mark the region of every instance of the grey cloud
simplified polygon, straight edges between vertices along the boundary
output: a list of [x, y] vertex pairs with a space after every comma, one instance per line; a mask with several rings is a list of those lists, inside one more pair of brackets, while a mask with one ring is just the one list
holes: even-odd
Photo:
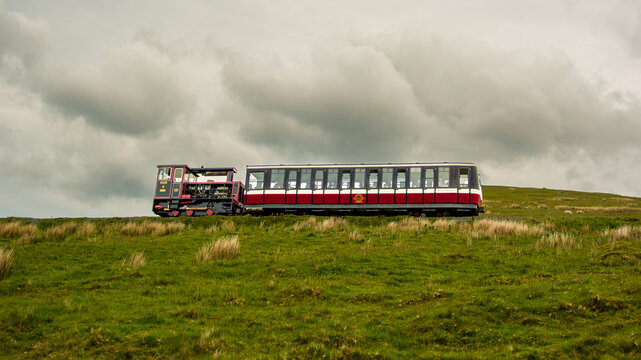
[[243, 135], [248, 142], [262, 144], [279, 150], [288, 156], [300, 160], [315, 155], [337, 161], [403, 160], [441, 159], [474, 160], [486, 158], [508, 161], [543, 155], [555, 148], [582, 149], [595, 154], [613, 152], [636, 143], [641, 132], [638, 102], [628, 101], [625, 107], [617, 106], [598, 87], [583, 78], [568, 59], [561, 57], [523, 59], [475, 42], [459, 41], [437, 36], [425, 37], [387, 37], [324, 45], [317, 48], [309, 65], [298, 68], [287, 67], [277, 62], [265, 63], [231, 61], [223, 69], [223, 82], [234, 101], [225, 113], [237, 115]]
[[[285, 151], [290, 156], [297, 154], [320, 154], [345, 160], [367, 159], [373, 160], [382, 154], [388, 154], [387, 159], [393, 158], [399, 149], [399, 144], [416, 138], [416, 132], [406, 130], [415, 127], [419, 114], [413, 99], [412, 88], [396, 71], [386, 56], [369, 46], [343, 47], [341, 52], [333, 53], [331, 48], [317, 49], [311, 68], [291, 70], [274, 63], [262, 65], [235, 61], [227, 63], [223, 70], [223, 82], [236, 102], [230, 106], [239, 106], [241, 134], [247, 141], [276, 147], [277, 151]], [[397, 139], [392, 142], [385, 139]]]
[[48, 31], [47, 25], [42, 21], [29, 19], [18, 13], [10, 12], [3, 9], [0, 3], [0, 58], [3, 62], [10, 61], [9, 57], [14, 56], [27, 68], [39, 64], [43, 57]]
[[186, 114], [193, 108], [195, 101], [178, 76], [177, 70], [168, 59], [158, 52], [139, 43], [118, 50], [108, 62], [98, 67], [91, 67], [62, 71], [56, 74], [51, 74], [44, 82], [44, 95], [46, 100], [59, 108], [68, 116], [81, 116], [93, 125], [116, 133], [137, 135], [155, 131], [164, 128], [181, 116]]

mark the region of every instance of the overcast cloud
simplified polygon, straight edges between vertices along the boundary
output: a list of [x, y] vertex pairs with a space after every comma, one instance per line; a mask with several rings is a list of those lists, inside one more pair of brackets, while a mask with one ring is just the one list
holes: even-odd
[[641, 10], [638, 1], [501, 1], [421, 2], [354, 1], [331, 4], [283, 0], [264, 4], [252, 2], [134, 1], [112, 5], [68, 0], [58, 1], [0, 1], [0, 165], [3, 170], [0, 194], [0, 216], [117, 216], [150, 215], [156, 165], [162, 163], [239, 167], [257, 163], [468, 161], [479, 163], [486, 184], [560, 188], [641, 196], [640, 170], [632, 164], [641, 156]]

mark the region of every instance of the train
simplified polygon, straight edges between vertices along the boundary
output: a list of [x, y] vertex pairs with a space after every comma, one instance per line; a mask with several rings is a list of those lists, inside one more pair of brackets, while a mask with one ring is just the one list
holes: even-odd
[[485, 211], [481, 182], [477, 165], [473, 163], [460, 163], [441, 162], [435, 163], [308, 164], [304, 165], [247, 165], [245, 183], [233, 179], [238, 170], [233, 167], [191, 167], [184, 164], [158, 165], [153, 212], [161, 217], [260, 214], [286, 214], [393, 215], [402, 214], [436, 216], [475, 216]]

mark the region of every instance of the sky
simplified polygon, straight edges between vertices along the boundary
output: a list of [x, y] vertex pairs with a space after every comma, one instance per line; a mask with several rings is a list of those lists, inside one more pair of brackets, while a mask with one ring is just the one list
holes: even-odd
[[197, 167], [236, 166], [242, 181], [247, 164], [410, 162], [464, 161], [478, 163], [484, 184], [553, 188], [641, 196], [641, 139], [641, 3], [637, 0], [590, 1], [562, 0], [376, 1], [226, 1], [184, 0], [88, 1], [0, 0], [0, 217], [86, 217], [151, 215], [157, 164], [184, 163]]

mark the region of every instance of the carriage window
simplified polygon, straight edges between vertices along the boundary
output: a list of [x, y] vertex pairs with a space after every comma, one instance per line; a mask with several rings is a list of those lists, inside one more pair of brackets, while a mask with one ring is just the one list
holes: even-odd
[[270, 188], [273, 189], [282, 189], [283, 187], [284, 180], [285, 174], [285, 170], [283, 169], [273, 169], [271, 172], [271, 179]]
[[401, 189], [407, 188], [406, 187], [406, 170], [404, 169], [398, 169], [397, 172], [397, 181], [396, 188]]
[[314, 189], [319, 190], [319, 189], [323, 189], [324, 171], [325, 170], [317, 170], [315, 171], [314, 184]]
[[425, 169], [425, 188], [433, 188], [435, 184], [434, 183], [434, 177], [435, 179], [434, 173], [434, 169], [432, 168], [427, 168], [429, 169]]
[[420, 188], [421, 186], [421, 168], [417, 167], [412, 167], [414, 168], [410, 168], [410, 188]]
[[351, 176], [351, 170], [344, 170], [342, 171], [341, 180], [341, 189], [348, 189], [350, 188]]
[[159, 169], [158, 176], [158, 180], [166, 180], [170, 179], [171, 168], [167, 167], [163, 167]]
[[263, 189], [264, 185], [264, 178], [265, 172], [263, 171], [254, 171], [249, 173], [249, 183], [248, 190], [257, 189]]
[[288, 172], [287, 189], [296, 189], [297, 187], [297, 171], [295, 170], [289, 170]]
[[302, 169], [301, 172], [300, 188], [303, 189], [310, 189], [311, 187], [311, 169]]
[[328, 172], [327, 178], [326, 189], [335, 189], [337, 188], [338, 178], [338, 169], [329, 169]]
[[365, 169], [363, 168], [358, 168], [360, 169], [355, 169], [354, 182], [354, 188], [361, 189], [365, 187]]
[[393, 185], [393, 180], [392, 182], [393, 176], [393, 169], [391, 168], [383, 168], [382, 173], [382, 188], [391, 188]]
[[370, 189], [374, 189], [378, 188], [378, 175], [379, 171], [377, 170], [370, 170], [369, 173], [369, 187]]
[[183, 169], [184, 168], [176, 168], [174, 172], [174, 182], [180, 182], [182, 181]]
[[469, 186], [469, 169], [465, 168], [461, 168], [459, 174], [459, 188], [468, 188]]
[[449, 168], [447, 167], [439, 167], [438, 170], [438, 187], [449, 187], [450, 185], [449, 172]]

